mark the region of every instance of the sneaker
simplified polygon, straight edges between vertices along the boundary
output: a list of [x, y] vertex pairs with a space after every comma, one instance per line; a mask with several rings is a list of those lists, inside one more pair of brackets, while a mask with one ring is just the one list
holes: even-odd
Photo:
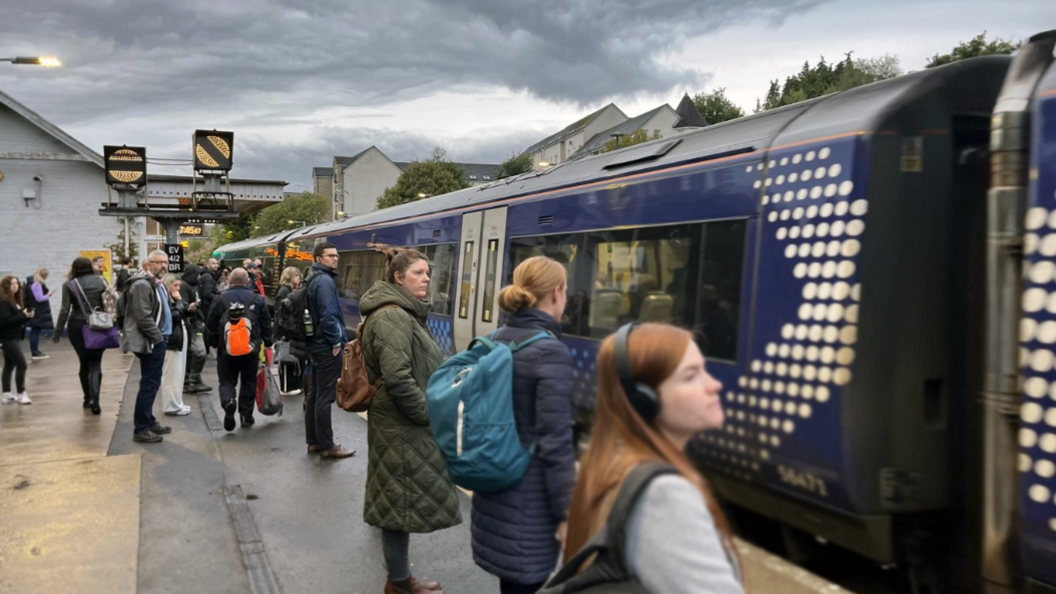
[[166, 411], [164, 414], [168, 416], [185, 416], [190, 414], [190, 407], [185, 407], [177, 411]]
[[134, 442], [149, 443], [157, 443], [163, 441], [163, 437], [155, 433], [148, 429], [139, 433], [134, 434], [133, 438]]
[[223, 406], [225, 412], [224, 425], [224, 429], [229, 432], [235, 430], [235, 419], [234, 417], [237, 405], [234, 399]]
[[31, 358], [31, 359], [35, 360], [39, 360], [51, 358], [47, 354], [40, 352], [35, 352], [37, 353], [32, 353]]
[[168, 434], [172, 432], [171, 428], [167, 426], [163, 426], [159, 423], [155, 423], [149, 430], [155, 434], [160, 435], [164, 435]]
[[252, 426], [255, 424], [255, 420], [253, 416], [241, 415], [241, 425], [244, 429]]
[[32, 404], [32, 400], [29, 397], [27, 393], [22, 392], [17, 395], [17, 401], [19, 404], [26, 405]]
[[9, 392], [3, 392], [0, 398], [0, 403], [5, 404], [12, 403], [17, 401], [17, 397], [13, 394]]

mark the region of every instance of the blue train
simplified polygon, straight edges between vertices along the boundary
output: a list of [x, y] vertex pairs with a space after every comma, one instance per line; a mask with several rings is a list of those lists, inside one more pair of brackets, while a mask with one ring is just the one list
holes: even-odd
[[501, 323], [496, 294], [519, 261], [541, 253], [558, 259], [568, 267], [569, 303], [561, 324], [576, 364], [575, 400], [582, 411], [590, 410], [599, 340], [628, 320], [671, 322], [695, 329], [713, 374], [724, 383], [725, 431], [696, 439], [692, 453], [730, 509], [767, 519], [793, 540], [803, 535], [904, 570], [914, 591], [1056, 591], [1056, 141], [1056, 68], [1052, 65], [1056, 31], [1036, 36], [1015, 56], [971, 59], [473, 188], [339, 221], [220, 247], [214, 255], [233, 267], [247, 257], [262, 257], [272, 288], [284, 265], [307, 266], [315, 241], [333, 241], [340, 251], [339, 282], [349, 326], [358, 323], [358, 296], [383, 275], [386, 247], [412, 246], [428, 255], [433, 265], [429, 329], [449, 355]]

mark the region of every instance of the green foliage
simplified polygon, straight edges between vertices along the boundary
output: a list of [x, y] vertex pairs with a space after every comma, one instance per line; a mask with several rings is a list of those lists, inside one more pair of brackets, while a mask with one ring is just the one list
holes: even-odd
[[530, 154], [526, 153], [514, 154], [500, 164], [500, 167], [496, 175], [496, 179], [500, 179], [529, 172], [533, 167], [532, 158]]
[[214, 228], [218, 236], [218, 246], [245, 240], [251, 237], [255, 227], [257, 214], [255, 213], [245, 217], [218, 225]]
[[418, 200], [424, 197], [439, 195], [470, 187], [464, 171], [459, 165], [449, 160], [444, 149], [435, 147], [430, 158], [423, 161], [413, 161], [402, 173], [394, 186], [387, 188], [377, 200], [377, 208], [381, 209]]
[[693, 97], [693, 101], [699, 111], [709, 125], [734, 119], [745, 116], [744, 111], [725, 96], [726, 88], [719, 88], [709, 93], [698, 93]]
[[782, 86], [777, 80], [771, 81], [764, 100], [757, 100], [756, 112], [772, 109], [837, 92], [901, 75], [902, 71], [897, 56], [886, 54], [879, 58], [853, 59], [849, 52], [843, 60], [835, 64], [830, 64], [822, 57], [816, 65], [812, 67], [809, 62], [805, 62], [800, 72], [787, 78]]
[[[138, 240], [135, 233], [136, 225], [135, 217], [118, 217], [117, 219], [121, 226], [116, 238], [116, 242], [103, 245], [111, 251], [114, 261], [119, 263], [130, 257], [138, 257]], [[129, 236], [128, 241], [128, 252], [125, 251], [125, 236], [126, 222]]]
[[[302, 221], [307, 226], [330, 220], [332, 215], [332, 208], [330, 200], [323, 196], [306, 191], [298, 195], [286, 197], [282, 202], [266, 208], [257, 214], [250, 236], [255, 237], [260, 237], [301, 226]], [[294, 224], [288, 221], [296, 221]]]
[[1011, 54], [1022, 46], [1023, 41], [1014, 41], [997, 38], [988, 42], [986, 38], [986, 30], [969, 41], [958, 44], [950, 53], [934, 55], [926, 64], [926, 69], [954, 62], [968, 58], [987, 55]]
[[599, 152], [603, 153], [631, 146], [648, 141], [662, 138], [660, 130], [654, 130], [650, 136], [644, 129], [639, 128], [629, 135], [622, 135], [618, 137], [619, 142], [617, 147], [617, 138], [613, 138], [606, 142]]

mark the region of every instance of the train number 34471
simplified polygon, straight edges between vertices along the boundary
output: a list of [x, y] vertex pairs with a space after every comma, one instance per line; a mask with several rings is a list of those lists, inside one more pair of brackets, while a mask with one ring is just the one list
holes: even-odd
[[778, 465], [777, 469], [782, 482], [824, 497], [828, 497], [828, 492], [824, 480], [809, 473], [801, 471], [781, 465]]

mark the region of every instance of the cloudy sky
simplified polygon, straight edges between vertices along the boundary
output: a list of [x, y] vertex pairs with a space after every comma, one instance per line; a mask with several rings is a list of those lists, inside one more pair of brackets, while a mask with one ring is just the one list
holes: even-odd
[[[12, 0], [7, 1], [0, 19], [0, 55], [57, 55], [65, 65], [57, 70], [0, 64], [0, 88], [100, 152], [104, 144], [146, 145], [151, 157], [190, 158], [190, 134], [197, 127], [235, 130], [235, 176], [287, 180], [293, 192], [308, 187], [311, 167], [330, 165], [333, 155], [351, 155], [375, 143], [395, 160], [423, 159], [437, 143], [463, 162], [498, 162], [611, 100], [631, 116], [666, 102], [675, 106], [682, 95], [724, 87], [735, 102], [750, 111], [770, 80], [796, 73], [805, 60], [837, 59], [850, 50], [858, 57], [898, 54], [904, 70], [921, 69], [927, 58], [987, 29], [991, 36], [1020, 39], [1056, 25], [1056, 3], [1052, 0], [551, 0], [179, 0]], [[189, 166], [154, 168], [157, 173], [189, 174]]]

